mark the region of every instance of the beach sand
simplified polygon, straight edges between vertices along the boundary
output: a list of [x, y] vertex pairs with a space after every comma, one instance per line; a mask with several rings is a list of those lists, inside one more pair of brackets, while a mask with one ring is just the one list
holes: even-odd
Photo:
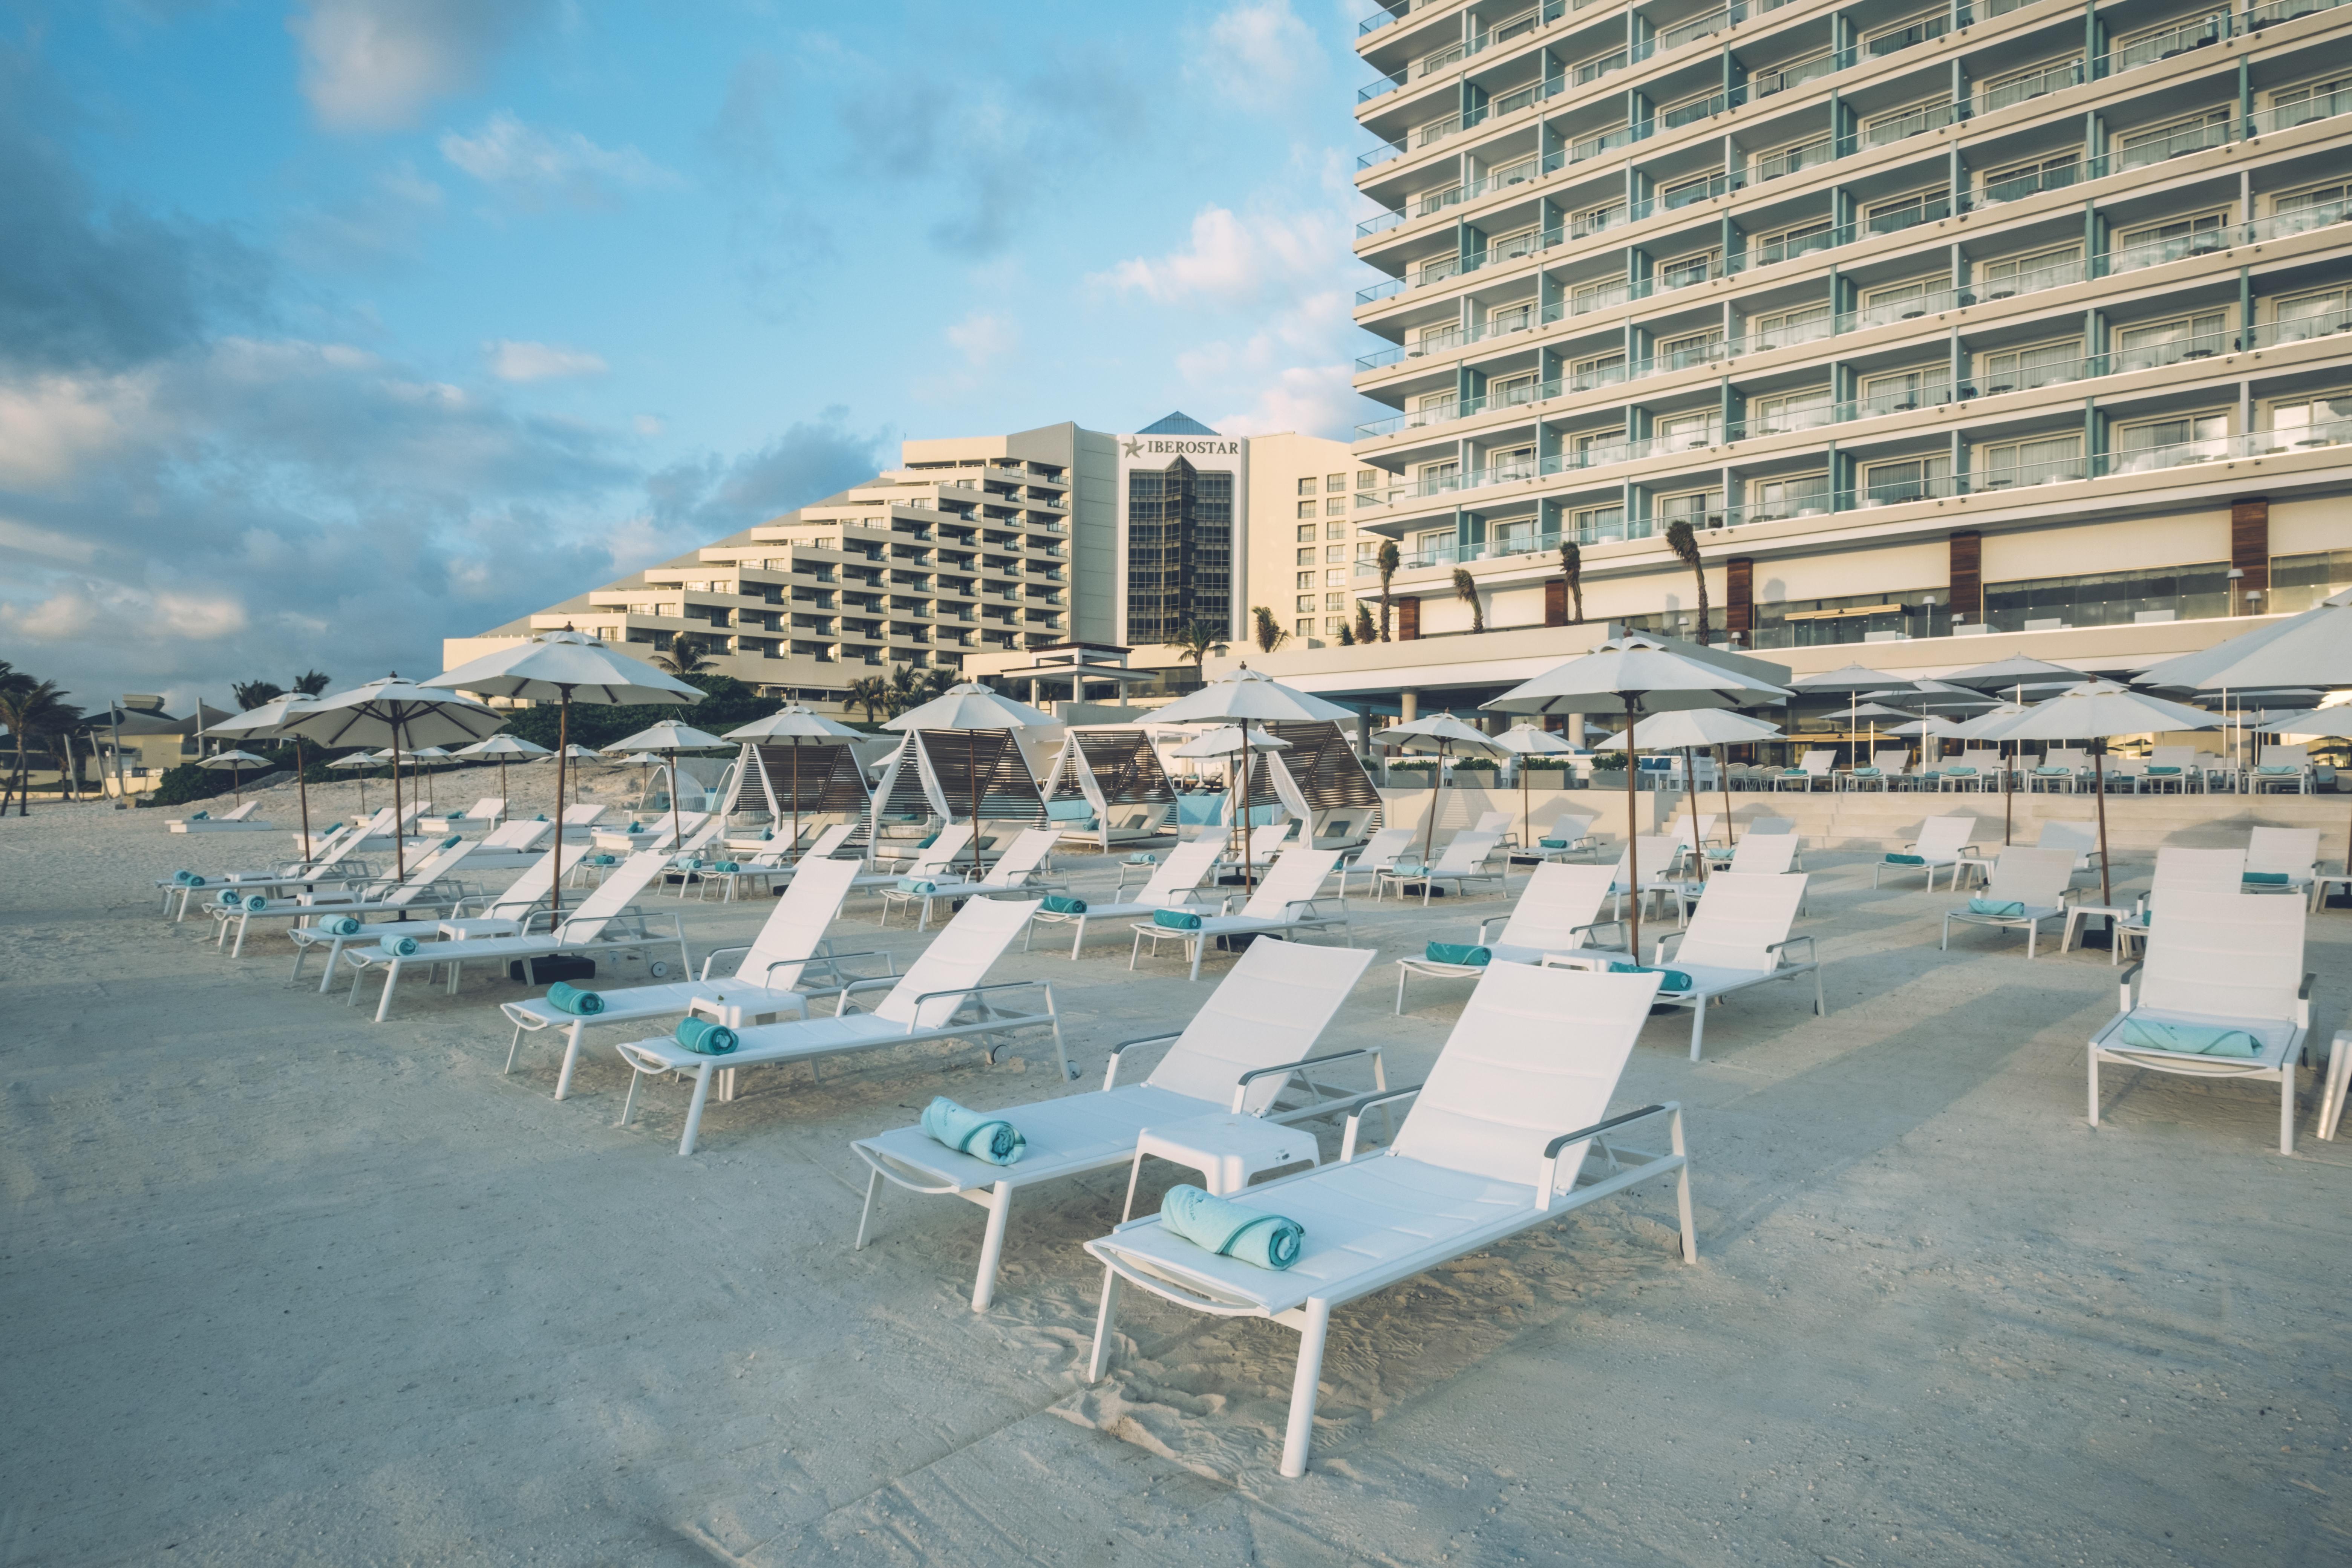
[[[228, 961], [204, 923], [159, 920], [151, 879], [271, 861], [282, 834], [167, 836], [163, 812], [44, 805], [0, 825], [0, 992], [5, 1014], [0, 1562], [11, 1563], [2322, 1563], [2352, 1558], [2345, 1270], [2352, 1142], [2275, 1155], [2275, 1092], [2113, 1072], [2101, 1129], [2084, 1121], [2084, 1040], [2113, 1009], [2118, 973], [2101, 951], [2024, 961], [2021, 941], [1969, 931], [1936, 950], [1947, 893], [1871, 888], [1864, 856], [1817, 853], [1808, 931], [1821, 938], [1830, 1016], [1793, 984], [1747, 994], [1710, 1017], [1706, 1062], [1689, 1063], [1685, 1018], [1651, 1023], [1617, 1097], [1686, 1107], [1701, 1260], [1677, 1259], [1667, 1184], [1590, 1208], [1336, 1313], [1308, 1476], [1274, 1474], [1297, 1336], [1269, 1324], [1202, 1319], [1128, 1291], [1114, 1375], [1080, 1383], [1101, 1276], [1079, 1248], [1118, 1219], [1124, 1171], [1027, 1194], [1016, 1207], [995, 1309], [968, 1310], [982, 1215], [966, 1204], [887, 1192], [867, 1248], [850, 1249], [866, 1180], [848, 1141], [913, 1119], [934, 1092], [987, 1108], [1097, 1085], [1111, 1044], [1181, 1024], [1223, 967], [1188, 985], [1173, 956], [1130, 975], [1123, 942], [1012, 955], [998, 974], [1053, 981], [1082, 1081], [1062, 1085], [1042, 1038], [1003, 1053], [916, 1048], [838, 1068], [747, 1072], [740, 1100], [711, 1106], [696, 1158], [675, 1157], [686, 1090], [655, 1082], [630, 1128], [614, 1127], [627, 1077], [607, 1045], [590, 1051], [571, 1100], [551, 1100], [557, 1048], [529, 1042], [511, 1077], [499, 1002], [521, 989], [478, 973], [454, 998], [415, 984], [385, 1025], [288, 979], [291, 950], [273, 934]], [[1381, 952], [1324, 1044], [1381, 1043], [1393, 1084], [1420, 1079], [1467, 986], [1416, 984], [1411, 1014], [1391, 1016], [1394, 957], [1506, 907], [1491, 896], [1420, 908], [1357, 903], [1357, 942]], [[2352, 914], [2326, 910], [2311, 924], [2319, 1038], [2340, 1023], [2352, 981]], [[769, 906], [663, 900], [701, 952], [748, 937]], [[910, 956], [924, 940], [857, 901], [835, 937]], [[352, 813], [354, 787], [313, 790], [313, 822]], [[543, 807], [551, 770], [515, 770], [516, 802]], [[457, 809], [496, 784], [478, 773], [436, 792]], [[1079, 890], [1108, 889], [1109, 862], [1078, 858]], [[278, 788], [262, 813], [290, 830], [293, 791]], [[1140, 1205], [1185, 1173], [1153, 1165]]]

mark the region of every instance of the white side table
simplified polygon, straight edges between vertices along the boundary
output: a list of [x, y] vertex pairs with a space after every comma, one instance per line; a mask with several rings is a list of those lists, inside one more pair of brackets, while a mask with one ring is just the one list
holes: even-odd
[[2336, 891], [2352, 892], [2352, 874], [2336, 873], [2333, 874], [2320, 874], [2315, 877], [2312, 893], [2311, 910], [2316, 912], [2325, 907], [2326, 900]]
[[2122, 923], [2137, 911], [2128, 907], [2095, 906], [2078, 902], [2068, 908], [2062, 935], [2061, 953], [2067, 952], [2083, 921], [2091, 917], [2107, 917], [2109, 921], [2111, 968], [2118, 963], [2125, 939]]
[[1255, 1175], [1293, 1163], [1319, 1164], [1319, 1151], [1315, 1136], [1309, 1131], [1243, 1113], [1223, 1112], [1147, 1129], [1138, 1142], [1122, 1222], [1131, 1216], [1132, 1205], [1143, 1158], [1151, 1154], [1201, 1173], [1206, 1192], [1224, 1197], [1244, 1189]]

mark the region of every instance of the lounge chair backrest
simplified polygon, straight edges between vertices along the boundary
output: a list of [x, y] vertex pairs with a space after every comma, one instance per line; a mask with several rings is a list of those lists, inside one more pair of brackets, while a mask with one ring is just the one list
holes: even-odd
[[507, 850], [527, 848], [539, 833], [551, 825], [529, 821], [508, 822], [493, 829], [480, 842], [486, 848]]
[[2295, 877], [2309, 878], [2317, 860], [2320, 829], [2313, 829], [2256, 826], [2251, 832], [2245, 868], [2246, 872], [2284, 873]]
[[2151, 748], [2149, 761], [2154, 765], [2187, 768], [2194, 764], [2196, 750], [2193, 746], [2158, 746]]
[[2037, 847], [2042, 848], [2063, 848], [2077, 856], [2085, 855], [2097, 848], [2096, 826], [2088, 823], [2068, 822], [2049, 822], [2042, 825]]
[[1675, 858], [1680, 847], [1676, 840], [1666, 837], [1643, 837], [1634, 840], [1626, 853], [1622, 853], [1614, 871], [1614, 877], [1620, 887], [1625, 883], [1628, 855], [1637, 856], [1641, 877], [1646, 881], [1664, 876]]
[[1996, 861], [1990, 881], [1982, 898], [1994, 903], [2021, 902], [2030, 910], [2058, 907], [2075, 868], [2075, 851], [2067, 847], [2029, 847], [2013, 846], [2003, 850]]
[[1747, 829], [1748, 836], [1796, 836], [1796, 825], [1793, 820], [1770, 816], [1759, 816], [1751, 821]]
[[996, 887], [1014, 887], [1019, 885], [1044, 862], [1061, 837], [1060, 827], [1024, 829], [1010, 847], [988, 871], [982, 880], [987, 885]]
[[2279, 766], [2307, 767], [2310, 762], [2308, 746], [2302, 744], [2290, 745], [2266, 743], [2262, 746], [2256, 766]]
[[1794, 834], [1758, 834], [1752, 830], [1735, 848], [1728, 868], [1731, 874], [1777, 876], [1788, 873], [1791, 868], [1800, 841]]
[[2306, 908], [2303, 899], [2236, 895], [2199, 900], [2191, 908], [2168, 913], [2149, 928], [2138, 1005], [2217, 1018], [2291, 1020], [2295, 1017], [2303, 972]]
[[704, 848], [723, 831], [725, 825], [723, 817], [714, 814], [706, 817], [698, 824], [688, 826], [685, 839], [677, 846], [676, 853], [693, 854]]
[[875, 1010], [876, 1016], [914, 1029], [937, 1027], [947, 1023], [967, 997], [950, 994], [982, 984], [989, 969], [1041, 905], [1035, 900], [978, 898], [968, 900], [911, 965], [897, 985]]
[[588, 851], [585, 846], [558, 847], [551, 849], [490, 904], [485, 913], [497, 918], [518, 919], [549, 897], [558, 876], [567, 874]]
[[1368, 868], [1381, 867], [1391, 863], [1407, 850], [1416, 837], [1415, 830], [1410, 827], [1395, 828], [1384, 827], [1371, 837], [1359, 852], [1355, 863]]
[[[1394, 1155], [1523, 1187], [1535, 1184], [1550, 1139], [1601, 1121], [1657, 989], [1657, 977], [1496, 963], [1486, 967], [1391, 1148]], [[1559, 1170], [1572, 1173], [1581, 1162], [1581, 1144], [1561, 1151]]]
[[575, 909], [566, 913], [555, 935], [566, 941], [592, 940], [667, 868], [668, 857], [662, 851], [648, 850], [634, 853], [610, 874]]
[[1198, 887], [1215, 863], [1222, 847], [1214, 840], [1202, 840], [1181, 844], [1171, 850], [1131, 902], [1169, 906], [1182, 901], [1182, 895]]
[[258, 808], [259, 801], [241, 804], [216, 820], [226, 822], [241, 822], [247, 820]]
[[465, 814], [465, 820], [481, 822], [495, 821], [504, 814], [504, 802], [499, 797], [486, 797], [478, 799]]
[[[863, 866], [858, 860], [824, 860], [806, 864], [797, 871], [764, 923], [751, 950], [742, 956], [735, 973], [749, 983], [780, 988], [793, 988], [801, 974], [801, 962], [814, 954]], [[788, 967], [771, 967], [790, 960]]]
[[597, 822], [607, 809], [606, 805], [578, 804], [564, 808], [561, 816], [562, 825], [567, 827], [588, 826]]
[[1803, 874], [1758, 875], [1727, 872], [1710, 879], [1690, 919], [1688, 929], [1674, 955], [1674, 961], [1717, 968], [1762, 972], [1778, 967], [1778, 958], [1768, 948], [1787, 940], [1808, 879]]
[[1507, 811], [1487, 811], [1481, 814], [1470, 831], [1477, 833], [1492, 833], [1499, 836], [1508, 831], [1511, 821], [1511, 814]]
[[1280, 852], [1295, 824], [1287, 821], [1255, 828], [1248, 837], [1248, 854], [1251, 859], [1262, 861], [1273, 858]]
[[2242, 892], [2242, 878], [2248, 856], [2241, 849], [2163, 847], [2158, 849], [2150, 894], [2151, 908], [2161, 908], [2167, 914], [2193, 911], [2196, 902], [2212, 895], [2234, 897]]
[[1481, 868], [1500, 843], [1500, 833], [1491, 831], [1466, 830], [1455, 834], [1444, 849], [1431, 869], [1432, 875], [1454, 876], [1469, 873]]
[[2079, 770], [2088, 763], [2087, 754], [2082, 748], [2045, 748], [2042, 765], [2050, 767], [2063, 767]]
[[1548, 863], [1538, 866], [1519, 897], [1507, 923], [1494, 940], [1500, 944], [1544, 952], [1570, 951], [1580, 945], [1584, 937], [1576, 928], [1589, 925], [1601, 919], [1600, 910], [1611, 892], [1614, 873], [1603, 866]]
[[1340, 851], [1293, 847], [1278, 857], [1261, 880], [1255, 894], [1239, 913], [1248, 919], [1276, 921], [1287, 919], [1288, 905], [1314, 900], [1340, 858]]
[[944, 870], [956, 857], [968, 849], [974, 830], [968, 825], [950, 825], [939, 833], [930, 846], [917, 852], [908, 869], [908, 875], [919, 877], [929, 876]]
[[446, 876], [478, 847], [478, 841], [461, 841], [433, 852], [411, 867], [407, 879], [385, 895], [383, 901], [387, 906], [404, 906], [418, 897], [437, 879]]
[[[1364, 950], [1283, 942], [1257, 942], [1245, 951], [1145, 1082], [1150, 1086], [1226, 1106], [1242, 1073], [1314, 1056], [1315, 1043], [1375, 954]], [[1244, 1110], [1260, 1111], [1276, 1097], [1286, 1079], [1272, 1075], [1250, 1085]]]
[[1547, 837], [1572, 842], [1591, 832], [1594, 817], [1569, 813], [1557, 818]]
[[833, 824], [821, 831], [804, 852], [805, 858], [822, 858], [830, 857], [845, 844], [856, 831], [857, 824], [854, 822]]
[[1834, 764], [1836, 754], [1833, 750], [1815, 750], [1805, 752], [1799, 765], [1805, 772], [1818, 775], [1826, 775]]
[[1998, 751], [1987, 749], [1971, 749], [1964, 752], [1959, 760], [1959, 765], [1971, 769], [1980, 775], [1998, 775], [2002, 770], [2002, 760]]
[[1928, 818], [1922, 824], [1915, 852], [1930, 860], [1948, 859], [1958, 855], [1963, 847], [1973, 840], [1976, 831], [1976, 818], [1972, 816], [1940, 816]]
[[1900, 750], [1884, 750], [1874, 752], [1873, 764], [1889, 774], [1900, 774], [1906, 770], [1910, 754], [1907, 749]]
[[1669, 837], [1674, 843], [1696, 850], [1706, 837], [1714, 834], [1719, 822], [1719, 814], [1701, 814], [1695, 818], [1687, 814], [1678, 818], [1674, 824]]
[[323, 868], [336, 864], [354, 852], [370, 837], [389, 833], [394, 817], [393, 809], [388, 806], [380, 809], [364, 822], [327, 841], [313, 863], [314, 868]]

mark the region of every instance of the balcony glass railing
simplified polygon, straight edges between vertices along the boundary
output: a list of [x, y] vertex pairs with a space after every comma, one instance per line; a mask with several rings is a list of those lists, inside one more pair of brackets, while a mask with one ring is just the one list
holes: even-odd
[[1834, 156], [1833, 139], [1823, 137], [1818, 141], [1757, 157], [1751, 163], [1752, 177], [1759, 183], [1781, 177], [1806, 168], [1818, 166], [1832, 160]]
[[1872, 392], [1838, 404], [1840, 422], [1876, 417], [1942, 405], [1951, 401], [1952, 385], [1948, 380], [1924, 380], [1911, 385]]
[[1692, 42], [1725, 31], [1745, 16], [1746, 6], [1727, 7], [1694, 17], [1660, 30], [1655, 37], [1656, 48], [1661, 51], [1672, 50]]
[[2105, 159], [2103, 173], [2118, 172], [2149, 165], [2192, 153], [2220, 147], [2237, 138], [2238, 129], [2230, 116], [2217, 116], [2206, 123], [2183, 128], [2122, 146]]
[[2230, 19], [2227, 11], [2218, 11], [2172, 26], [2158, 33], [2135, 39], [2095, 60], [2095, 75], [2106, 76], [2172, 58], [2196, 48], [2219, 45], [2228, 35]]
[[2053, 61], [2024, 75], [2009, 79], [1983, 89], [1973, 100], [1972, 113], [1982, 116], [2087, 80], [2084, 66], [2080, 59]]
[[1757, 72], [1750, 77], [1748, 87], [1751, 98], [1759, 99], [1787, 91], [1853, 63], [1853, 52], [1832, 50], [1770, 70]]

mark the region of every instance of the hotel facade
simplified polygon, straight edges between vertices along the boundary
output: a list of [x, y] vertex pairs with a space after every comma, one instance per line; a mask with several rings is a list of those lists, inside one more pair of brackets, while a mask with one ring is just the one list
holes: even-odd
[[[2297, 0], [2255, 4], [1827, 4], [1396, 3], [1362, 22], [1360, 189], [1381, 211], [1359, 226], [1355, 253], [1382, 276], [1357, 295], [1356, 319], [1379, 342], [1357, 363], [1357, 389], [1394, 411], [1357, 429], [1353, 521], [1402, 553], [1388, 592], [1392, 637], [1428, 640], [1473, 626], [1454, 574], [1468, 572], [1485, 626], [1505, 630], [1600, 620], [1692, 636], [1698, 584], [1669, 534], [1686, 522], [1702, 564], [1711, 633], [1801, 668], [1844, 663], [1858, 643], [1935, 641], [1936, 648], [1872, 649], [1872, 662], [1954, 668], [2019, 649], [2095, 667], [2217, 640], [2228, 617], [2298, 610], [2352, 583], [2352, 8]], [[1492, 642], [1363, 659], [1368, 686], [1459, 685], [1444, 668], [1503, 651]], [[1339, 657], [1314, 657], [1320, 689], [1347, 690]], [[1351, 574], [1358, 599], [1382, 593], [1370, 558]], [[1580, 580], [1565, 577], [1561, 545], [1576, 546]]]

